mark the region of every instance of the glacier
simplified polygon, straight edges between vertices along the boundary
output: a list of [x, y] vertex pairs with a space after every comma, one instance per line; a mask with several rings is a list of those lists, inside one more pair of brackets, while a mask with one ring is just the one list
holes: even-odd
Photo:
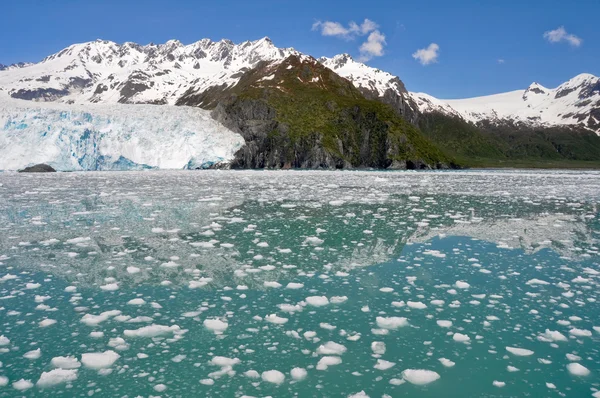
[[244, 145], [244, 139], [238, 134], [226, 128], [211, 117], [209, 111], [192, 107], [159, 106], [155, 105], [105, 104], [73, 105], [61, 103], [38, 103], [4, 98], [0, 102], [0, 170], [16, 170], [39, 163], [45, 163], [60, 171], [153, 169], [186, 169], [207, 168], [217, 164], [226, 164], [232, 160], [236, 151]]

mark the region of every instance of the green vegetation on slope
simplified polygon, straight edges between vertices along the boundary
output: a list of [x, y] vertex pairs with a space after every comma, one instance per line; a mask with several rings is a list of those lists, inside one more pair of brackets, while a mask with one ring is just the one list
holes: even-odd
[[423, 115], [418, 124], [425, 135], [451, 156], [455, 157], [461, 164], [472, 167], [491, 167], [596, 168], [600, 167], [600, 137], [590, 131], [577, 127], [532, 127], [507, 123], [497, 125], [488, 123], [475, 126], [459, 118], [436, 113]]

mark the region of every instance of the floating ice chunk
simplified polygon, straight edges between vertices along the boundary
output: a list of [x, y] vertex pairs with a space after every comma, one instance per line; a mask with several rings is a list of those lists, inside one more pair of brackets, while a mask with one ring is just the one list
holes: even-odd
[[209, 385], [214, 385], [215, 382], [214, 379], [208, 378], [206, 379], [202, 379], [198, 382], [200, 382], [200, 384], [211, 386]]
[[57, 321], [53, 319], [48, 319], [48, 318], [39, 322], [39, 326], [42, 327], [47, 327], [52, 325], [56, 323]]
[[346, 296], [333, 296], [330, 298], [330, 302], [333, 304], [340, 304], [348, 300], [348, 297]]
[[25, 289], [34, 290], [32, 289], [37, 289], [42, 286], [41, 285], [40, 283], [26, 283]]
[[494, 380], [492, 384], [493, 384], [493, 386], [501, 388], [505, 386], [506, 384], [505, 382]]
[[443, 301], [445, 300], [441, 300], [435, 299], [437, 300], [432, 300], [429, 302], [433, 305], [438, 306], [443, 306], [445, 302]]
[[141, 298], [137, 298], [129, 300], [127, 304], [130, 305], [142, 305], [146, 304], [145, 300], [144, 300]]
[[406, 305], [410, 308], [417, 309], [423, 309], [427, 308], [426, 304], [425, 304], [421, 302], [417, 302], [407, 301]]
[[5, 335], [0, 335], [0, 346], [5, 346], [10, 344], [10, 339], [4, 336]]
[[43, 388], [51, 387], [56, 385], [73, 381], [77, 379], [78, 373], [77, 369], [62, 369], [54, 369], [50, 371], [42, 373], [40, 378], [36, 384], [38, 387]]
[[75, 369], [80, 368], [81, 364], [77, 359], [76, 357], [68, 356], [58, 356], [51, 359], [51, 365], [56, 368], [69, 369]]
[[529, 356], [534, 354], [534, 351], [533, 351], [526, 349], [514, 347], [506, 347], [506, 350], [512, 354], [516, 356]]
[[392, 368], [396, 364], [395, 362], [391, 362], [386, 360], [378, 359], [376, 364], [374, 366], [375, 369], [384, 371], [385, 370]]
[[70, 293], [76, 292], [77, 288], [76, 286], [69, 286], [64, 289], [65, 292]]
[[407, 369], [402, 372], [403, 378], [410, 383], [416, 385], [424, 385], [429, 384], [439, 379], [440, 375], [436, 372], [430, 370], [418, 369]]
[[394, 289], [390, 287], [383, 287], [378, 290], [384, 293], [390, 293], [394, 291]]
[[534, 278], [535, 279], [531, 279], [525, 283], [527, 284], [525, 285], [549, 285], [550, 283], [546, 281]]
[[82, 317], [81, 322], [89, 326], [95, 326], [102, 322], [106, 321], [111, 317], [117, 316], [121, 314], [121, 310], [109, 310], [111, 311], [106, 311], [98, 315], [86, 314]]
[[39, 348], [35, 350], [33, 350], [28, 352], [23, 355], [24, 358], [32, 360], [39, 359], [41, 356], [41, 349]]
[[462, 281], [456, 281], [454, 286], [460, 289], [466, 289], [470, 287], [469, 283]]
[[466, 343], [470, 341], [470, 337], [468, 335], [460, 333], [454, 333], [453, 338], [454, 341], [459, 342]]
[[164, 392], [168, 387], [164, 384], [158, 384], [153, 387], [154, 390], [160, 393], [160, 392]]
[[210, 364], [213, 365], [221, 367], [232, 367], [240, 363], [240, 359], [238, 358], [230, 358], [222, 356], [216, 356], [212, 358], [211, 357]]
[[192, 280], [188, 282], [188, 286], [190, 289], [194, 289], [203, 287], [205, 286], [213, 280], [212, 278], [207, 278], [203, 277], [198, 280]]
[[246, 377], [253, 378], [255, 379], [260, 377], [260, 375], [257, 371], [253, 370], [249, 370], [245, 372], [244, 373], [244, 374]]
[[294, 367], [290, 372], [290, 374], [293, 380], [299, 381], [303, 380], [307, 377], [307, 373], [306, 369], [298, 367]]
[[371, 348], [374, 354], [378, 355], [382, 355], [385, 354], [386, 350], [386, 346], [384, 342], [375, 341], [371, 343]]
[[217, 318], [214, 318], [210, 319], [205, 319], [203, 322], [204, 327], [212, 331], [216, 334], [222, 334], [228, 327], [228, 323]]
[[380, 317], [376, 317], [376, 322], [379, 328], [392, 330], [400, 328], [408, 325], [408, 320], [404, 317], [384, 317], [378, 316]]
[[556, 342], [557, 341], [568, 341], [567, 337], [565, 336], [561, 333], [557, 331], [552, 331], [548, 329], [546, 329], [545, 333], [541, 336], [542, 338], [547, 340], [548, 341], [552, 341]]
[[324, 243], [324, 240], [321, 239], [317, 237], [307, 237], [304, 242], [305, 243], [314, 246], [319, 246]]
[[0, 376], [0, 387], [6, 387], [4, 386], [8, 385], [9, 381], [8, 377], [4, 376]]
[[579, 337], [590, 337], [592, 336], [592, 332], [588, 330], [585, 330], [576, 328], [572, 328], [569, 332], [571, 335]]
[[280, 288], [282, 285], [280, 283], [273, 281], [266, 281], [262, 284], [266, 287], [269, 288]]
[[180, 331], [180, 327], [177, 325], [165, 326], [167, 325], [156, 325], [151, 325], [132, 330], [125, 330], [123, 334], [127, 337], [146, 337], [151, 338], [159, 336], [168, 335]]
[[281, 311], [286, 312], [292, 313], [297, 312], [301, 312], [304, 308], [302, 305], [298, 304], [295, 305], [291, 304], [284, 303], [282, 304], [278, 304], [278, 308], [279, 307]]
[[455, 362], [452, 361], [446, 358], [440, 358], [438, 359], [441, 364], [446, 367], [451, 367], [455, 366]]
[[568, 370], [572, 375], [584, 377], [582, 376], [588, 376], [590, 373], [589, 369], [578, 363], [574, 362], [567, 364], [567, 367]]
[[285, 375], [281, 372], [277, 370], [269, 370], [269, 371], [262, 372], [261, 377], [263, 381], [279, 385], [283, 383], [285, 380]]
[[319, 370], [326, 370], [329, 366], [333, 366], [338, 365], [342, 362], [341, 358], [334, 356], [323, 356], [319, 361], [317, 364], [316, 369]]
[[21, 379], [12, 384], [13, 388], [19, 391], [24, 391], [29, 389], [33, 387], [33, 383], [29, 380]]
[[325, 296], [310, 296], [305, 299], [306, 303], [312, 306], [319, 307], [324, 306], [329, 304], [329, 299]]
[[291, 282], [287, 284], [286, 289], [300, 289], [304, 287], [304, 284], [300, 283], [295, 283]]
[[443, 328], [450, 328], [452, 325], [453, 324], [452, 321], [446, 320], [437, 320], [436, 322], [438, 326], [442, 327]]
[[284, 324], [288, 322], [288, 318], [280, 317], [275, 314], [271, 314], [264, 317], [265, 321], [275, 324]]
[[104, 291], [113, 291], [118, 290], [119, 286], [118, 287], [118, 283], [111, 283], [104, 285], [100, 286], [100, 289]]
[[330, 341], [322, 345], [320, 345], [317, 350], [317, 354], [322, 355], [341, 355], [345, 353], [347, 349], [346, 347], [340, 344], [336, 343], [332, 341]]
[[343, 200], [331, 200], [333, 201], [329, 201], [329, 205], [334, 206], [341, 206], [346, 202]]
[[360, 391], [360, 392], [353, 394], [348, 395], [348, 397], [346, 398], [370, 398], [364, 391]]
[[130, 274], [136, 274], [140, 272], [141, 270], [140, 268], [133, 266], [128, 266], [126, 269], [126, 271]]
[[581, 358], [580, 356], [569, 353], [567, 353], [566, 356], [566, 358], [570, 361], [576, 362], [577, 361], [581, 360]]
[[92, 369], [105, 369], [110, 367], [120, 358], [119, 354], [112, 350], [108, 350], [101, 353], [88, 353], [82, 354], [81, 359], [81, 363], [86, 367]]

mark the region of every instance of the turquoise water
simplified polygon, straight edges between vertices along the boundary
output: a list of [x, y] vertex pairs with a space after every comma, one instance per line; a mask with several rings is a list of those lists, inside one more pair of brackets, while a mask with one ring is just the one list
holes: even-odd
[[[599, 225], [597, 207], [600, 196], [600, 172], [486, 172], [430, 173], [327, 172], [207, 172], [76, 173], [47, 175], [0, 174], [0, 336], [0, 396], [216, 396], [325, 396], [415, 397], [592, 396], [600, 389]], [[417, 385], [413, 370], [430, 378]], [[105, 354], [90, 359], [89, 353]]]

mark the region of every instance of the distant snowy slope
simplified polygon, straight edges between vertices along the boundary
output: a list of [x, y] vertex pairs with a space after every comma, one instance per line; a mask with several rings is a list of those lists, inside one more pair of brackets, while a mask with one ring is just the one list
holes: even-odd
[[577, 125], [585, 127], [600, 134], [600, 78], [590, 74], [581, 74], [551, 90], [536, 83], [531, 84], [526, 90], [518, 90], [505, 93], [473, 98], [452, 100], [440, 100], [422, 93], [411, 93], [412, 98], [419, 104], [420, 111], [425, 113], [436, 111], [451, 115], [459, 115], [466, 120], [475, 123], [486, 121], [497, 123], [507, 121], [532, 125], [550, 126], [561, 125]]
[[46, 163], [58, 170], [96, 170], [157, 168], [166, 169], [203, 168], [218, 163], [226, 163], [233, 159], [235, 152], [245, 143], [241, 136], [229, 130], [211, 118], [208, 111], [196, 108], [144, 105], [71, 105], [56, 103], [36, 103], [20, 100], [5, 99], [0, 101], [0, 170], [16, 170], [32, 164]]

